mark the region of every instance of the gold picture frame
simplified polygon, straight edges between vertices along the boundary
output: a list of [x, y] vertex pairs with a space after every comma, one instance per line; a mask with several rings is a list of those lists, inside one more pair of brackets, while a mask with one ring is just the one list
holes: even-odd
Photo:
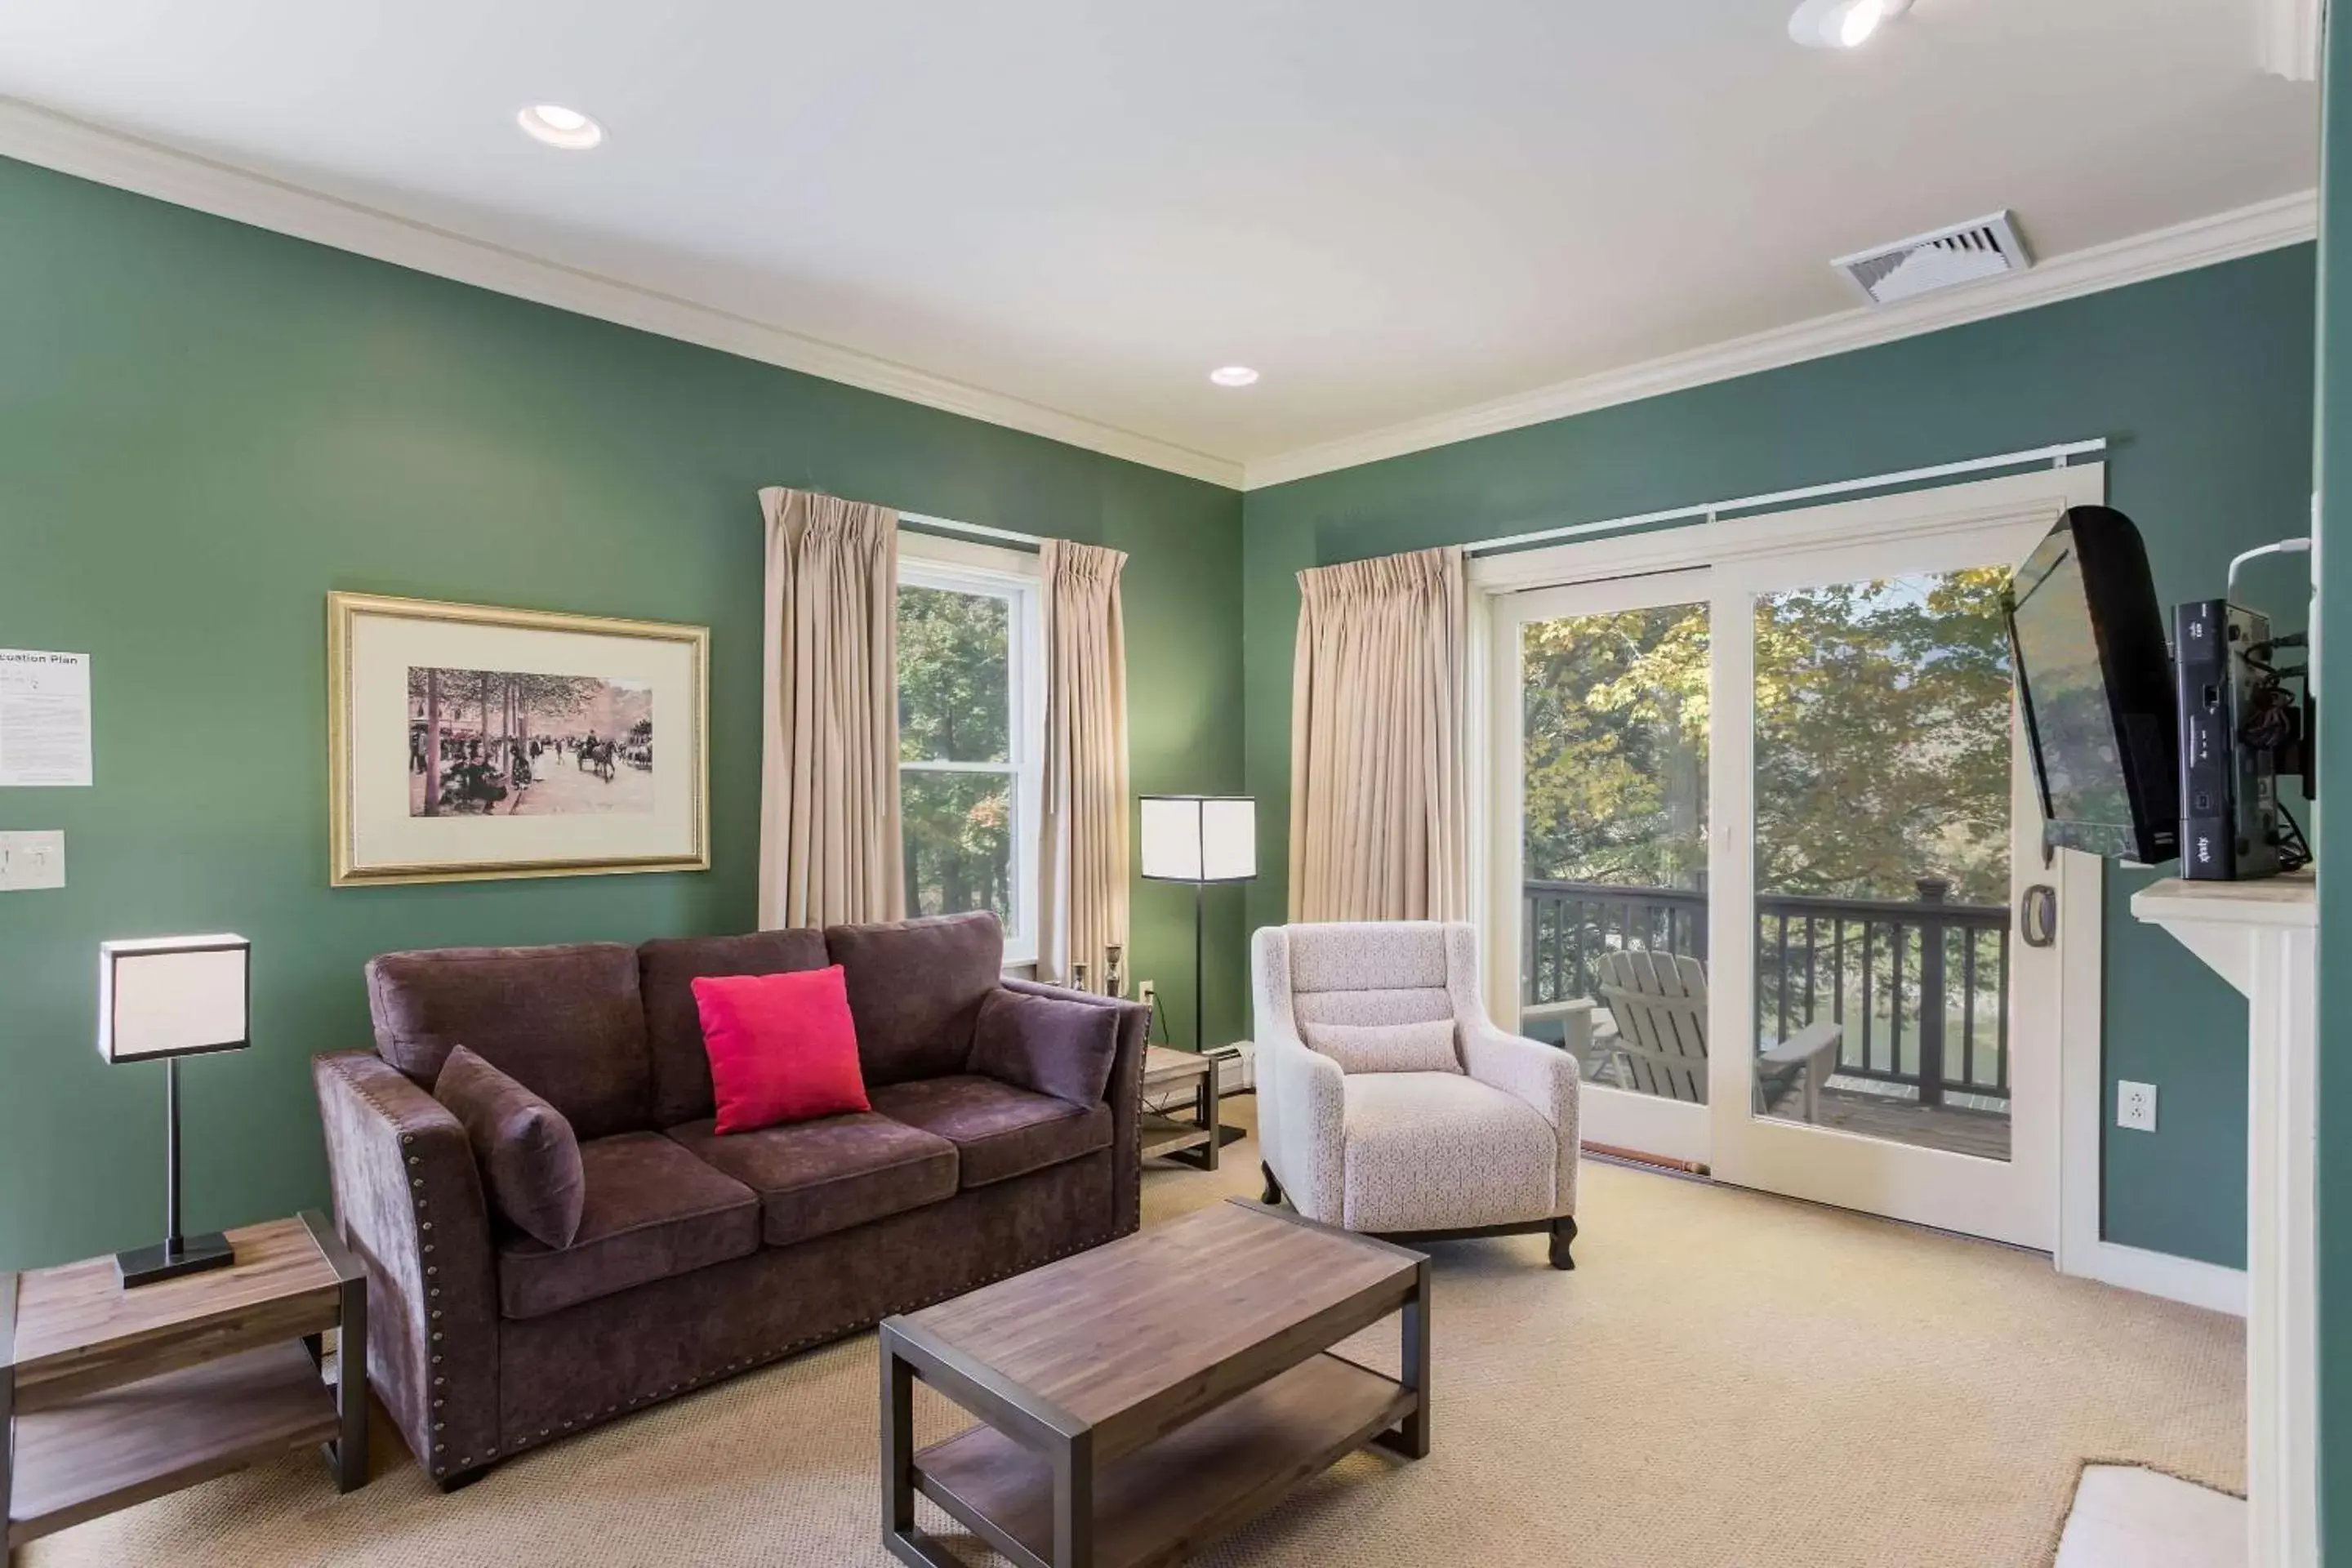
[[[334, 591], [328, 597], [331, 886], [348, 887], [709, 869], [709, 627]], [[474, 730], [439, 721], [442, 679], [462, 685], [479, 709]], [[551, 701], [569, 714], [593, 710], [611, 732], [546, 716]], [[430, 693], [431, 721], [418, 719], [419, 678]], [[453, 695], [448, 712], [463, 716], [464, 700]], [[504, 682], [496, 711], [488, 693]], [[686, 730], [682, 758], [672, 734]], [[623, 731], [622, 715], [640, 715]]]

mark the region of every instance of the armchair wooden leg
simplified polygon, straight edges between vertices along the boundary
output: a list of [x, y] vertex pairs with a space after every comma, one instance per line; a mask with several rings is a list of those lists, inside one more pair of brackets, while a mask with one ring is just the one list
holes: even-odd
[[1262, 1162], [1261, 1168], [1264, 1180], [1264, 1189], [1261, 1201], [1269, 1205], [1280, 1204], [1284, 1197], [1284, 1192], [1270, 1166]]
[[1570, 1252], [1570, 1247], [1579, 1230], [1573, 1216], [1559, 1216], [1553, 1220], [1550, 1227], [1549, 1261], [1554, 1269], [1572, 1270], [1575, 1267]]

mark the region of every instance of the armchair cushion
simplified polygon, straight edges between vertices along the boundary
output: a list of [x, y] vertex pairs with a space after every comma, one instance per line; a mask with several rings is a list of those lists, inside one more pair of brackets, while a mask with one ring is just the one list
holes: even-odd
[[1083, 1107], [1103, 1102], [1118, 1049], [1120, 1014], [1115, 1009], [999, 988], [986, 994], [979, 1008], [969, 1070]]
[[1382, 1073], [1350, 1077], [1345, 1081], [1344, 1226], [1349, 1230], [1404, 1232], [1545, 1220], [1554, 1215], [1556, 1133], [1550, 1122], [1526, 1102], [1475, 1079], [1457, 1073]]
[[732, 936], [651, 940], [636, 949], [651, 1061], [653, 1126], [667, 1127], [713, 1116], [715, 1106], [709, 1063], [691, 981], [700, 977], [769, 974], [825, 968], [830, 962], [822, 931], [793, 929]]
[[512, 1237], [501, 1244], [499, 1268], [501, 1310], [509, 1320], [538, 1317], [631, 1287], [748, 1255], [759, 1246], [760, 1204], [751, 1190], [698, 1160], [679, 1144], [658, 1134], [639, 1131], [591, 1141], [580, 1147], [586, 1183], [583, 1222], [571, 1246], [556, 1249], [528, 1237]]
[[463, 1123], [494, 1207], [509, 1223], [550, 1247], [562, 1247], [572, 1243], [582, 1223], [584, 1181], [579, 1145], [571, 1126], [552, 1106], [467, 1048], [459, 1046], [451, 1052], [434, 1085], [434, 1096]]
[[1455, 1052], [1454, 1023], [1450, 1016], [1444, 1019], [1389, 1025], [1351, 1025], [1302, 1022], [1301, 1030], [1307, 1046], [1339, 1063], [1345, 1074], [1400, 1072], [1459, 1072], [1463, 1070]]
[[969, 1190], [1099, 1152], [1111, 1144], [1114, 1117], [1107, 1103], [1083, 1107], [981, 1076], [968, 1074], [904, 1082], [872, 1090], [875, 1110], [891, 1119], [950, 1140], [959, 1152], [961, 1186]]
[[719, 1135], [709, 1119], [670, 1129], [667, 1135], [688, 1152], [760, 1195], [762, 1241], [770, 1247], [789, 1246], [946, 1199], [958, 1191], [958, 1152], [952, 1142], [871, 1112], [782, 1124], [747, 1133]]
[[827, 927], [824, 937], [831, 962], [842, 965], [867, 1086], [962, 1073], [971, 1053], [977, 1015], [982, 1000], [1001, 984], [1003, 935], [994, 914], [984, 911], [888, 923]]

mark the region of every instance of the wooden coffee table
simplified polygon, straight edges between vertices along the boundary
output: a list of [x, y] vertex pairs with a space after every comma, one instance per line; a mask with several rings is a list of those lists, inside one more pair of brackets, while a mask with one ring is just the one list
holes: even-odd
[[[1413, 1459], [1429, 1452], [1429, 1262], [1416, 1252], [1237, 1201], [1189, 1215], [912, 1315], [889, 1318], [880, 1327], [884, 1541], [891, 1552], [916, 1568], [961, 1568], [961, 1560], [914, 1522], [917, 1490], [1022, 1568], [1155, 1568], [1181, 1562], [1271, 1506], [1289, 1489], [1358, 1447], [1375, 1444]], [[912, 1385], [919, 1377], [984, 1423], [919, 1453], [912, 1449]], [[1402, 1312], [1402, 1379], [1389, 1378], [1331, 1352], [1328, 1348], [1392, 1312]]]
[[[323, 1447], [340, 1489], [348, 1492], [367, 1480], [366, 1281], [363, 1270], [320, 1213], [229, 1231], [234, 1265], [124, 1289], [110, 1256], [20, 1275], [0, 1272], [0, 1488], [7, 1551], [55, 1531], [314, 1443]], [[323, 1336], [337, 1331], [337, 1380], [331, 1393], [322, 1378]]]

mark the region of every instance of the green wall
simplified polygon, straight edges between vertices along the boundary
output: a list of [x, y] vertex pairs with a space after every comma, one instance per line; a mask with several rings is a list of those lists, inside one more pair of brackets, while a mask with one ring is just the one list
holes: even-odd
[[[457, 943], [523, 943], [744, 930], [755, 924], [761, 549], [755, 489], [778, 482], [1125, 549], [1136, 789], [1231, 792], [1242, 784], [1240, 498], [1232, 491], [761, 364], [540, 307], [0, 160], [0, 646], [87, 652], [95, 658], [96, 787], [0, 791], [0, 827], [66, 830], [68, 888], [0, 896], [0, 1268], [32, 1266], [152, 1240], [161, 1230], [163, 1082], [155, 1068], [106, 1068], [92, 1050], [96, 944], [110, 935], [236, 929], [255, 941], [255, 1049], [186, 1067], [188, 1221], [205, 1228], [324, 1202], [328, 1194], [307, 1058], [368, 1041], [361, 965], [379, 951]], [[333, 891], [326, 884], [324, 595], [338, 588], [705, 624], [712, 629], [711, 872]], [[1160, 981], [1176, 1037], [1191, 1035], [1191, 904], [1184, 889], [1136, 887], [1137, 973]], [[1212, 1035], [1243, 1035], [1241, 911], [1230, 898], [1213, 929]]]
[[[1304, 567], [2102, 436], [2110, 439], [2110, 499], [2141, 525], [2167, 602], [2219, 592], [2229, 556], [2249, 544], [2303, 531], [2309, 488], [2315, 253], [2306, 245], [1978, 323], [1251, 492], [1244, 505], [1248, 778], [1262, 803], [1264, 878], [1252, 889], [1253, 921], [1279, 921], [1286, 903], [1289, 694], [1297, 596], [1293, 573]], [[2116, 870], [2107, 878], [2106, 1072], [2160, 1085], [2160, 1131], [2107, 1134], [2105, 1231], [2111, 1240], [2222, 1264], [2242, 1265], [2246, 1094], [2244, 1005], [2224, 984], [2127, 913], [2127, 897], [2149, 874]], [[2287, 567], [2271, 603], [2300, 602], [2299, 578]]]
[[2329, 711], [2320, 728], [2321, 798], [2315, 830], [2324, 872], [2319, 879], [2318, 984], [2319, 1090], [2316, 1167], [2320, 1453], [2318, 1488], [2325, 1561], [2352, 1563], [2352, 1067], [2343, 1054], [2352, 1047], [2352, 885], [2326, 859], [2327, 806], [2352, 773], [2352, 631], [2347, 631], [2343, 606], [2352, 604], [2352, 563], [2345, 540], [2352, 522], [2352, 25], [2326, 28], [2318, 312], [2317, 480], [2326, 534], [2319, 566], [2323, 633], [2313, 663]]

